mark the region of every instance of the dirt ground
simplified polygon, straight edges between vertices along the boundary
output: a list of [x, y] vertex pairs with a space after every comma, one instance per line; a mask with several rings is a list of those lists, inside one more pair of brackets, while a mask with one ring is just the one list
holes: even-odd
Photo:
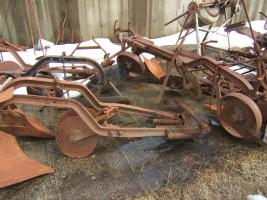
[[[182, 91], [175, 92], [171, 91], [167, 92], [165, 97], [160, 106], [156, 105], [155, 101], [159, 91], [159, 85], [153, 84], [138, 83], [132, 81], [122, 86], [122, 93], [129, 96], [134, 104], [156, 109], [170, 110], [177, 106], [175, 101], [177, 97], [184, 99], [191, 108], [206, 120], [212, 122], [212, 133], [193, 140], [183, 141], [170, 141], [160, 138], [127, 139], [101, 138], [93, 154], [86, 158], [80, 159], [72, 159], [63, 155], [57, 147], [54, 140], [47, 140], [27, 138], [18, 138], [18, 142], [25, 153], [33, 159], [56, 169], [56, 173], [35, 178], [25, 182], [5, 188], [0, 190], [0, 199], [24, 200], [33, 199], [47, 200], [54, 199], [75, 199], [104, 200], [108, 199], [121, 200], [127, 199], [150, 200], [166, 199], [170, 200], [195, 199], [246, 199], [248, 194], [262, 193], [267, 195], [267, 147], [257, 144], [236, 139], [226, 133], [216, 122], [214, 114], [203, 108], [200, 103], [184, 97]], [[55, 109], [28, 107], [23, 107], [50, 128], [56, 130], [57, 121], [63, 111]], [[121, 124], [143, 123], [142, 119], [131, 116], [127, 116]]]

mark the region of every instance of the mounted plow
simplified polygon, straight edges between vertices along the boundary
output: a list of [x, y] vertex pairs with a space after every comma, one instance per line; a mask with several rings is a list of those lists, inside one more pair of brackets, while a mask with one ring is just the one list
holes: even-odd
[[[176, 113], [160, 111], [156, 111], [136, 106], [113, 103], [106, 103], [100, 102], [90, 90], [81, 84], [67, 81], [55, 81], [51, 79], [39, 78], [18, 78], [8, 84], [3, 92], [4, 93], [12, 88], [16, 89], [22, 87], [27, 86], [43, 88], [58, 88], [70, 91], [79, 91], [87, 101], [88, 105], [90, 105], [90, 110], [76, 100], [56, 97], [51, 97], [28, 95], [14, 95], [8, 100], [0, 104], [0, 108], [4, 108], [7, 106], [16, 104], [35, 105], [43, 105], [62, 108], [72, 109], [88, 127], [91, 133], [102, 136], [123, 137], [136, 137], [159, 136], [177, 135], [178, 139], [180, 133], [187, 134], [187, 129], [189, 134], [196, 134], [206, 132], [209, 128], [181, 102], [181, 106], [185, 111], [181, 113]], [[165, 124], [166, 128], [122, 128], [118, 127], [118, 125], [110, 124], [108, 120], [115, 116], [119, 112], [126, 112], [150, 117], [152, 121], [156, 119], [155, 124]], [[191, 123], [186, 123], [192, 121], [193, 118], [198, 125], [193, 128]], [[176, 125], [176, 127], [169, 128], [168, 125]], [[68, 111], [70, 116], [73, 115], [72, 112]]]
[[[34, 77], [31, 78], [25, 77], [15, 79], [6, 85], [0, 95], [1, 102], [0, 103], [0, 116], [4, 119], [0, 129], [16, 135], [26, 135], [25, 130], [32, 130], [32, 136], [53, 137], [48, 130], [35, 124], [37, 123], [20, 111], [16, 105], [30, 105], [54, 107], [67, 109], [59, 121], [57, 131], [55, 135], [57, 145], [64, 155], [74, 158], [81, 158], [89, 155], [95, 149], [99, 137], [122, 137], [126, 138], [141, 137], [164, 137], [174, 140], [188, 139], [197, 137], [210, 131], [209, 126], [200, 119], [182, 102], [179, 103], [184, 111], [176, 113], [152, 110], [140, 107], [115, 103], [104, 103], [98, 100], [92, 92], [86, 87], [79, 83]], [[14, 94], [14, 90], [25, 86], [28, 87], [52, 89], [57, 88], [61, 90], [80, 92], [87, 102], [85, 106], [76, 100], [59, 97], [54, 97], [30, 95], [18, 95]], [[147, 119], [149, 123], [148, 127], [139, 127], [138, 125], [133, 127], [122, 126], [114, 123], [114, 119], [118, 113], [131, 113], [131, 115], [139, 115]], [[24, 122], [17, 124], [12, 116], [19, 116], [18, 121]], [[8, 169], [13, 166], [5, 165]], [[23, 161], [26, 165], [29, 163]], [[13, 158], [16, 159], [16, 154]]]

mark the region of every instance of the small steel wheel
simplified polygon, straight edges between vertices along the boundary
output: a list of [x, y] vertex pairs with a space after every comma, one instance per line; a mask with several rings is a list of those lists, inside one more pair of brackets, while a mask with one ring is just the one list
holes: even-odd
[[202, 98], [202, 92], [200, 84], [198, 80], [198, 79], [195, 74], [189, 71], [185, 70], [183, 73], [183, 87], [193, 98], [197, 100], [201, 100]]
[[236, 137], [241, 138], [246, 138], [246, 139], [258, 137], [259, 132], [262, 124], [262, 115], [257, 104], [253, 100], [247, 96], [243, 94], [239, 93], [231, 93], [223, 97], [221, 101], [221, 105], [219, 106], [218, 115], [220, 122], [227, 132]]
[[[92, 153], [95, 148], [97, 144], [98, 138], [98, 136], [90, 130], [83, 120], [72, 110], [70, 109], [63, 114], [59, 121], [58, 127], [56, 135], [56, 142], [59, 148], [62, 152], [64, 154], [69, 157], [74, 158], [82, 158], [87, 156]], [[88, 111], [93, 115], [91, 116], [95, 117], [95, 113]]]
[[145, 65], [144, 63], [139, 56], [133, 53], [124, 51], [126, 52], [122, 52], [119, 56], [118, 54], [117, 61], [117, 63], [120, 65], [124, 66], [129, 71], [129, 75], [134, 77], [138, 77], [144, 74], [145, 70]]

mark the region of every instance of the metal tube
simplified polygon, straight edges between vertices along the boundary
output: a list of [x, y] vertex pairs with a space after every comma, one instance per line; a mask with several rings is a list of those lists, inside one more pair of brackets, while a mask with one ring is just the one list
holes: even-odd
[[31, 38], [32, 45], [34, 52], [35, 56], [36, 54], [34, 43], [34, 37], [32, 27], [30, 18], [29, 9], [28, 0], [25, 0], [25, 4], [27, 17], [30, 34], [30, 38]]
[[[245, 13], [249, 26], [251, 33], [254, 43], [254, 47], [258, 58], [261, 58], [259, 45], [258, 44], [255, 37], [254, 33], [249, 17], [247, 8], [245, 3], [244, 0], [241, 0], [244, 8]], [[262, 76], [263, 75], [265, 70], [262, 62], [262, 59], [258, 59], [258, 76]]]
[[197, 51], [198, 55], [201, 55], [202, 54], [201, 51], [200, 39], [199, 30], [199, 25], [198, 16], [198, 12], [195, 13], [195, 17], [196, 27], [195, 25], [196, 33], [196, 37], [197, 47]]
[[39, 40], [43, 55], [45, 54], [43, 45], [42, 44], [42, 40], [41, 42], [42, 36], [42, 35], [40, 27], [39, 19], [36, 8], [35, 3], [34, 6], [32, 2], [31, 4], [31, 8], [33, 13], [33, 18], [36, 28], [38, 36], [38, 40]]
[[182, 14], [170, 21], [165, 24], [165, 26], [166, 26], [172, 23], [182, 17], [188, 14], [188, 11], [186, 11], [186, 12]]

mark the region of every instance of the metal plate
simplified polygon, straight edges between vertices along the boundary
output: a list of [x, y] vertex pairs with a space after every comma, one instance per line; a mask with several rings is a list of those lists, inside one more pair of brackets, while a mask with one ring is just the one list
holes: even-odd
[[150, 71], [152, 75], [158, 79], [160, 79], [164, 77], [165, 75], [165, 73], [161, 67], [158, 61], [154, 59], [152, 59], [150, 60], [144, 57], [144, 60], [147, 67], [149, 71]]
[[219, 105], [219, 110], [218, 117], [222, 125], [226, 130], [227, 132], [236, 137], [243, 138], [249, 138], [258, 137], [259, 132], [262, 124], [262, 116], [258, 106], [254, 101], [247, 96], [240, 93], [232, 93], [223, 97], [220, 107]]
[[16, 109], [6, 110], [2, 110], [0, 111], [0, 115], [2, 119], [3, 124], [0, 125], [0, 130], [16, 136], [29, 136], [43, 138], [54, 138], [54, 136], [53, 132], [38, 121], [33, 118], [25, 113], [20, 109], [18, 108], [14, 108]]
[[0, 188], [2, 188], [14, 184], [19, 183], [32, 178], [45, 174], [54, 173], [54, 169], [34, 161], [27, 157], [21, 150], [19, 146], [16, 141], [16, 138], [13, 136], [0, 131]]

